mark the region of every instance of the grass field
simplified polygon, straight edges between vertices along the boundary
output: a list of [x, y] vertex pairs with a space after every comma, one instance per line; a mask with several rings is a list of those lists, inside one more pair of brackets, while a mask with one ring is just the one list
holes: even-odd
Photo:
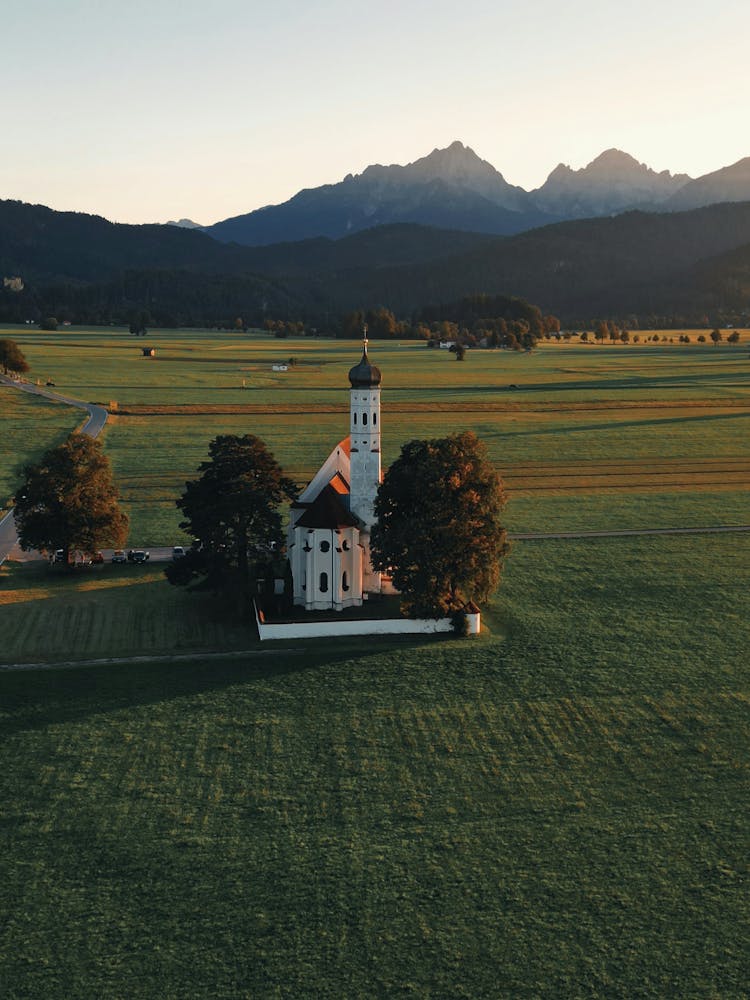
[[45, 449], [58, 443], [69, 433], [82, 423], [81, 413], [0, 384], [0, 424], [2, 431], [0, 449], [0, 517], [10, 506], [10, 500], [17, 485], [16, 469], [24, 462], [36, 459]]
[[[696, 536], [515, 543], [499, 595], [482, 610], [489, 630], [476, 640], [370, 640], [260, 648], [252, 632], [209, 599], [167, 586], [157, 566], [103, 566], [69, 574], [33, 562], [0, 567], [0, 664], [197, 652], [195, 661], [0, 673], [0, 993], [15, 998], [296, 998], [744, 997], [750, 917], [746, 888], [750, 712], [750, 537]], [[472, 428], [485, 442], [511, 493], [506, 523], [514, 531], [749, 523], [750, 401], [746, 346], [544, 346], [532, 355], [471, 351], [463, 364], [423, 346], [374, 343], [371, 356], [383, 370], [383, 463], [391, 462], [406, 439]], [[357, 356], [357, 345], [177, 331], [153, 333], [157, 360], [141, 359], [139, 342], [120, 331], [21, 332], [16, 336], [38, 376], [85, 400], [119, 403], [103, 437], [131, 516], [131, 542], [178, 542], [175, 499], [217, 433], [257, 433], [298, 481], [306, 480], [348, 429], [346, 372]], [[1, 394], [0, 487], [13, 482], [12, 469], [78, 424], [78, 414], [8, 393]], [[200, 658], [216, 650], [247, 650], [237, 661]], [[269, 368], [292, 355], [300, 364], [284, 375]]]
[[[484, 613], [493, 631], [477, 639], [320, 644], [231, 663], [132, 666], [0, 675], [0, 839], [0, 981], [8, 998], [287, 997], [743, 997], [747, 988], [747, 820], [749, 767], [750, 539], [742, 535], [516, 544], [499, 596]], [[11, 567], [6, 578], [18, 599], [0, 608], [5, 636], [14, 610], [37, 602], [37, 628], [55, 634], [89, 600], [101, 600], [99, 639], [74, 630], [68, 648], [79, 656], [131, 647], [145, 606], [170, 628], [172, 594], [146, 570], [139, 585], [121, 588], [117, 573], [75, 577], [67, 590], [32, 568]], [[192, 641], [211, 643], [211, 623], [191, 613]]]
[[[405, 440], [471, 428], [483, 439], [512, 496], [506, 519], [511, 530], [680, 524], [697, 523], [729, 524], [750, 522], [750, 383], [745, 346], [656, 344], [623, 346], [543, 345], [532, 354], [476, 350], [458, 365], [446, 351], [428, 350], [422, 344], [373, 342], [371, 354], [383, 370], [383, 461], [389, 465]], [[156, 359], [142, 358], [140, 342], [120, 330], [49, 333], [21, 329], [15, 333], [38, 378], [52, 376], [61, 389], [86, 400], [117, 404], [103, 437], [131, 518], [131, 541], [151, 546], [181, 540], [174, 501], [207, 453], [208, 442], [218, 433], [255, 433], [264, 439], [289, 474], [303, 485], [348, 429], [347, 371], [359, 352], [356, 343], [180, 331], [156, 331], [146, 340], [157, 347]], [[19, 450], [0, 443], [0, 470], [7, 483]], [[273, 373], [271, 363], [295, 357], [299, 363], [286, 373]]]

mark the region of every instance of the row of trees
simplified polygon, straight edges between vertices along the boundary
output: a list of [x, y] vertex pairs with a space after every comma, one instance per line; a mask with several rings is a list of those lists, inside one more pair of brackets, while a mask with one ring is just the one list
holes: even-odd
[[[413, 615], [442, 615], [461, 610], [470, 600], [483, 601], [497, 585], [508, 543], [500, 519], [505, 500], [502, 484], [475, 434], [466, 432], [439, 439], [410, 441], [386, 473], [376, 501], [377, 525], [372, 534], [372, 557], [375, 568], [390, 571], [406, 612]], [[209, 444], [209, 455], [176, 503], [184, 518], [180, 526], [199, 541], [183, 558], [168, 565], [166, 574], [172, 584], [202, 586], [234, 596], [243, 609], [282, 541], [281, 506], [296, 498], [297, 490], [260, 438], [250, 435], [220, 435]], [[119, 493], [107, 458], [98, 441], [78, 432], [23, 469], [23, 482], [15, 498], [14, 514], [21, 547], [51, 552], [61, 549], [67, 565], [73, 552], [93, 555], [100, 547], [124, 545], [129, 521], [119, 505]]]
[[430, 342], [450, 340], [471, 347], [485, 346], [491, 348], [532, 349], [541, 337], [547, 337], [561, 331], [558, 317], [543, 314], [539, 308], [520, 298], [505, 296], [473, 295], [452, 303], [426, 306], [408, 320], [398, 320], [390, 310], [384, 307], [350, 312], [343, 317], [337, 335], [346, 338], [359, 338], [366, 323], [370, 339], [416, 339]]

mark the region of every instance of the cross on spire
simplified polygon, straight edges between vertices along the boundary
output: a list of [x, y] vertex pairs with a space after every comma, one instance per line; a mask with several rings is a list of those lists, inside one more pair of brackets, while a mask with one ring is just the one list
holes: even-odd
[[363, 349], [366, 355], [367, 350], [368, 340], [368, 328], [366, 322], [363, 325]]

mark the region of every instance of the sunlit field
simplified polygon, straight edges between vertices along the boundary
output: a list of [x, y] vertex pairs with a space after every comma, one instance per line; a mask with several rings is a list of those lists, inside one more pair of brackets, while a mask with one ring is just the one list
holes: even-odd
[[[376, 997], [742, 997], [746, 986], [750, 603], [750, 535], [702, 535], [515, 542], [498, 594], [482, 609], [486, 632], [476, 638], [259, 644], [253, 627], [208, 595], [169, 587], [157, 566], [97, 566], [69, 573], [41, 562], [0, 567], [0, 665], [112, 660], [106, 666], [0, 672], [0, 928], [0, 980], [3, 996], [69, 1000], [97, 998]], [[473, 351], [459, 364], [446, 351], [374, 342], [370, 356], [383, 370], [383, 464], [410, 438], [473, 428], [484, 441], [510, 492], [507, 525], [515, 532], [750, 523], [750, 449], [747, 345], [543, 346], [531, 355]], [[348, 368], [358, 359], [358, 344], [163, 331], [138, 340], [118, 331], [18, 332], [34, 375], [79, 398], [116, 404], [103, 438], [131, 517], [131, 544], [180, 541], [174, 500], [218, 433], [258, 433], [301, 484], [348, 431]], [[81, 414], [6, 392], [0, 398], [6, 433], [0, 441], [0, 480], [12, 492], [12, 469], [77, 426]], [[271, 363], [298, 358], [288, 373], [272, 373]], [[157, 347], [156, 360], [140, 356], [143, 342]], [[187, 663], [157, 659], [194, 653]]]
[[0, 479], [0, 516], [10, 508], [10, 500], [19, 481], [15, 471], [22, 463], [38, 458], [45, 448], [58, 444], [69, 433], [82, 423], [81, 412], [45, 401], [0, 384]]
[[[710, 537], [516, 543], [499, 596], [484, 611], [492, 631], [474, 640], [326, 642], [278, 652], [228, 661], [132, 665], [0, 675], [1, 926], [0, 963], [4, 996], [58, 998], [411, 997], [741, 997], [746, 990], [748, 715], [750, 537]], [[125, 588], [125, 570], [77, 577], [66, 593], [53, 572], [26, 566], [4, 571], [14, 602], [0, 609], [11, 629], [23, 600], [38, 605], [36, 627], [55, 641], [97, 601], [97, 635], [72, 629], [66, 650], [78, 657], [126, 652], [174, 630], [175, 649], [187, 638], [199, 647], [216, 632], [187, 594], [174, 598], [148, 567]], [[243, 648], [237, 631], [227, 630], [227, 648]], [[181, 622], [172, 601], [184, 602]]]
[[[485, 443], [511, 494], [506, 519], [511, 530], [734, 524], [750, 522], [750, 380], [747, 330], [740, 345], [699, 345], [694, 342], [620, 345], [543, 344], [533, 353], [471, 350], [460, 364], [448, 351], [427, 349], [423, 344], [372, 342], [371, 357], [383, 370], [383, 461], [390, 464], [406, 440], [473, 428]], [[175, 499], [207, 453], [208, 442], [218, 433], [255, 433], [265, 440], [287, 472], [302, 485], [348, 430], [348, 368], [358, 359], [357, 343], [195, 331], [155, 331], [145, 338], [133, 338], [121, 330], [63, 332], [17, 331], [17, 338], [39, 378], [53, 377], [61, 391], [92, 401], [116, 404], [104, 437], [131, 518], [133, 542], [151, 545], [180, 540]], [[0, 475], [9, 483], [17, 449], [0, 444]], [[272, 372], [272, 364], [297, 359], [287, 372]], [[156, 358], [143, 358], [142, 345], [156, 347]]]

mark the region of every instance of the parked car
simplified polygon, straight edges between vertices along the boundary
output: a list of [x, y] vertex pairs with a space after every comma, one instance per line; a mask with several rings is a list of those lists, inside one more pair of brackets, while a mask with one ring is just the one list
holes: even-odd
[[178, 545], [173, 547], [172, 556], [173, 560], [176, 560], [185, 557], [185, 550], [183, 546]]
[[53, 561], [56, 563], [63, 563], [65, 560], [64, 553], [64, 549], [59, 549], [55, 551]]
[[150, 552], [143, 550], [132, 550], [132, 559], [130, 552], [127, 558], [130, 558], [132, 562], [136, 564], [140, 564], [144, 563], [149, 560], [150, 556]]
[[126, 563], [127, 559], [126, 554], [124, 550], [115, 550], [112, 557], [112, 563]]

